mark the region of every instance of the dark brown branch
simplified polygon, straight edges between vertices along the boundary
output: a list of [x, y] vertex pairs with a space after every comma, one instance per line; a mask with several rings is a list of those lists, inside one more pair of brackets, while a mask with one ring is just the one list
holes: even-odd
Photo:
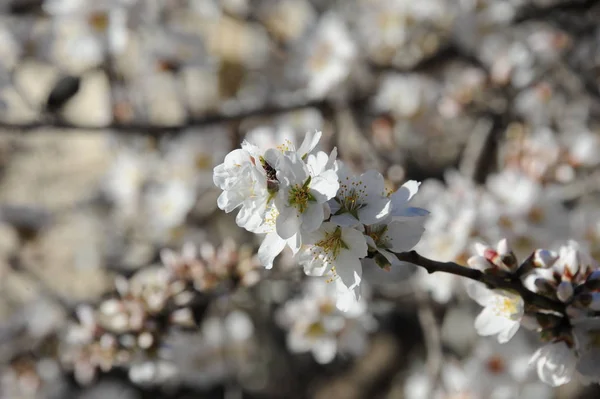
[[478, 281], [492, 288], [508, 290], [518, 293], [523, 298], [524, 302], [542, 309], [550, 310], [565, 315], [565, 305], [562, 303], [532, 292], [525, 287], [520, 279], [487, 274], [479, 270], [466, 267], [453, 262], [442, 262], [436, 261], [423, 257], [415, 251], [409, 252], [395, 253], [399, 260], [419, 266], [425, 269], [430, 273], [441, 272], [448, 273]]

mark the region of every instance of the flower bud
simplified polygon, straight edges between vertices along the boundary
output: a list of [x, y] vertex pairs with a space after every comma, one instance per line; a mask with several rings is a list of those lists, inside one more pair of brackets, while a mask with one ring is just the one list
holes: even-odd
[[467, 264], [472, 268], [477, 270], [484, 271], [488, 269], [493, 266], [487, 259], [482, 256], [481, 256], [476, 255], [471, 257], [467, 260]]
[[565, 281], [563, 281], [558, 285], [557, 290], [557, 296], [559, 300], [563, 302], [567, 302], [571, 300], [573, 296], [574, 291], [573, 286], [571, 282]]
[[600, 270], [595, 270], [587, 277], [587, 281], [598, 280], [600, 280]]
[[534, 266], [541, 268], [549, 268], [555, 263], [558, 258], [558, 253], [544, 249], [537, 249], [534, 254]]

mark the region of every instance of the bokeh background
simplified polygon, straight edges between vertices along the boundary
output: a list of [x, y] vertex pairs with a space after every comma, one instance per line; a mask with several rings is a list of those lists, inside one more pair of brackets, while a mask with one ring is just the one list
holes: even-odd
[[[575, 382], [556, 390], [541, 386], [519, 355], [534, 353], [536, 334], [524, 334], [509, 349], [476, 337], [472, 325], [478, 309], [453, 277], [425, 277], [407, 265], [389, 273], [373, 269], [361, 308], [351, 315], [336, 314], [326, 288], [311, 285], [286, 254], [272, 271], [263, 270], [253, 256], [260, 240], [237, 227], [233, 216], [217, 209], [211, 170], [244, 139], [268, 146], [287, 140], [299, 142], [306, 131], [323, 130], [322, 149], [338, 148], [339, 157], [359, 172], [377, 168], [391, 189], [412, 178], [424, 182], [415, 202], [432, 211], [419, 251], [435, 259], [465, 263], [475, 241], [493, 243], [506, 236], [521, 259], [537, 247], [554, 247], [573, 237], [594, 254], [600, 254], [600, 216], [597, 193], [600, 189], [600, 80], [600, 5], [595, 1], [511, 0], [0, 0], [0, 398], [35, 398], [508, 398], [597, 397], [599, 390]], [[167, 283], [159, 270], [192, 262], [197, 272]], [[187, 242], [199, 247], [198, 262], [177, 257]], [[294, 333], [307, 337], [309, 343], [289, 343]]]

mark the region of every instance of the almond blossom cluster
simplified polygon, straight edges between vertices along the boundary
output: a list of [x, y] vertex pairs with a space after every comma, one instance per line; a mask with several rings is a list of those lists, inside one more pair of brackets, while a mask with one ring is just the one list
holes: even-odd
[[[77, 381], [84, 386], [93, 382], [99, 371], [107, 372], [114, 368], [127, 369], [131, 381], [140, 385], [152, 385], [176, 381], [187, 383], [193, 380], [196, 385], [208, 385], [225, 378], [230, 371], [227, 367], [228, 359], [221, 357], [224, 347], [234, 356], [246, 357], [253, 332], [253, 323], [243, 310], [229, 311], [222, 324], [220, 314], [215, 314], [210, 296], [232, 291], [236, 286], [250, 286], [257, 282], [257, 261], [252, 252], [237, 247], [230, 241], [217, 248], [205, 242], [198, 251], [192, 244], [186, 244], [180, 255], [166, 248], [161, 251], [162, 264], [143, 268], [130, 278], [118, 276], [115, 281], [115, 292], [96, 306], [81, 305], [76, 309], [77, 321], [68, 326], [62, 340], [61, 361], [66, 368], [72, 370]], [[195, 368], [189, 365], [195, 362]]]
[[501, 240], [496, 249], [479, 244], [476, 248], [477, 255], [468, 259], [469, 266], [482, 271], [517, 283], [525, 291], [519, 292], [507, 289], [491, 289], [476, 281], [468, 286], [468, 294], [484, 308], [475, 321], [475, 328], [480, 335], [487, 336], [497, 335], [498, 343], [507, 343], [515, 334], [521, 325], [537, 332], [545, 344], [532, 355], [529, 362], [536, 370], [540, 379], [551, 386], [558, 386], [567, 383], [576, 376], [585, 383], [600, 382], [600, 369], [597, 364], [600, 348], [597, 341], [600, 334], [600, 272], [598, 263], [573, 240], [560, 247], [556, 252], [539, 248], [520, 264], [505, 240]]
[[226, 212], [238, 209], [236, 219], [237, 225], [251, 232], [266, 235], [258, 251], [258, 258], [267, 269], [272, 268], [274, 260], [285, 248], [289, 248], [308, 276], [328, 276], [339, 292], [337, 306], [341, 309], [348, 309], [350, 302], [359, 298], [362, 275], [362, 260], [368, 257], [374, 258], [382, 268], [386, 268], [397, 261], [392, 252], [407, 251], [417, 244], [424, 230], [422, 216], [429, 214], [426, 210], [408, 206], [409, 202], [418, 189], [419, 183], [411, 180], [394, 192], [386, 190], [383, 176], [378, 171], [368, 171], [357, 176], [342, 162], [337, 159], [337, 150], [327, 153], [316, 150], [322, 132], [307, 133], [299, 148], [289, 141], [275, 148], [260, 148], [247, 141], [226, 156], [224, 162], [214, 168], [214, 183], [223, 191], [218, 199], [218, 207]]

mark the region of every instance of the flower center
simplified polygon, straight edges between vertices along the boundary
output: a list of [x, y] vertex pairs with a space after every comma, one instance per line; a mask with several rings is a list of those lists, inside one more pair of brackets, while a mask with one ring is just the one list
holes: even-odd
[[341, 238], [342, 232], [339, 226], [331, 233], [326, 233], [324, 238], [316, 243], [315, 242], [315, 246], [321, 249], [321, 251], [325, 253], [327, 257], [332, 260], [336, 259], [339, 253], [342, 248], [348, 248], [342, 240]]
[[385, 246], [386, 237], [385, 234], [388, 229], [388, 225], [382, 225], [378, 226], [366, 226], [366, 232], [368, 236], [370, 236], [378, 247], [382, 247]]
[[286, 139], [283, 144], [276, 146], [277, 149], [282, 152], [287, 152], [292, 150], [293, 146], [290, 140]]
[[497, 316], [503, 316], [508, 318], [519, 313], [517, 300], [502, 296], [499, 296], [494, 304], [493, 309]]
[[366, 188], [362, 181], [348, 182], [350, 178], [345, 178], [346, 182], [341, 184], [338, 194], [335, 199], [340, 205], [340, 210], [335, 214], [349, 213], [353, 216], [358, 219], [358, 211], [365, 206], [365, 197], [367, 197]]
[[309, 186], [311, 179], [310, 175], [309, 177], [303, 185], [297, 184], [293, 186], [289, 189], [289, 206], [294, 207], [300, 212], [298, 213], [304, 213], [308, 207], [309, 201], [315, 201], [314, 196], [310, 192]]
[[318, 322], [314, 322], [309, 325], [306, 331], [306, 335], [311, 338], [317, 338], [323, 336], [326, 332], [325, 328], [323, 327], [322, 323]]

